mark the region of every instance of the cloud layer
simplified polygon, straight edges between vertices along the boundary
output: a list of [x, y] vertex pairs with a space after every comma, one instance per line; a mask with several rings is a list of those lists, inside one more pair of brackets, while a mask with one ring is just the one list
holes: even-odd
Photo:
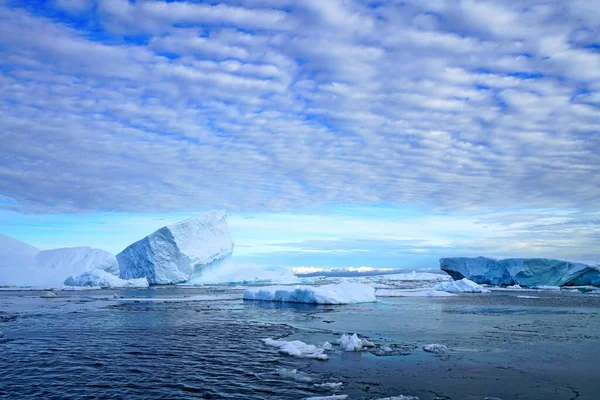
[[59, 0], [45, 3], [0, 1], [0, 182], [0, 206], [30, 212], [129, 211], [161, 212], [219, 207], [243, 211], [290, 210], [324, 204], [392, 204], [451, 210], [514, 207], [568, 207], [589, 212], [597, 210], [600, 186], [600, 12], [588, 1], [524, 1], [503, 3], [479, 1], [406, 1], [402, 2], [234, 0], [220, 3], [108, 0]]

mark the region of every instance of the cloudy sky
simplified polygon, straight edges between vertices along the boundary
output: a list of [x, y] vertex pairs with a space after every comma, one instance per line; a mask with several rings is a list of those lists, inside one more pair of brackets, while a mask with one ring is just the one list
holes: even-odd
[[86, 244], [117, 252], [132, 241], [169, 222], [211, 208], [228, 209], [237, 256], [259, 262], [296, 265], [403, 267], [434, 266], [439, 255], [542, 256], [584, 260], [600, 260], [600, 7], [588, 0], [458, 1], [261, 0], [201, 1], [54, 0], [0, 1], [0, 231], [43, 248]]

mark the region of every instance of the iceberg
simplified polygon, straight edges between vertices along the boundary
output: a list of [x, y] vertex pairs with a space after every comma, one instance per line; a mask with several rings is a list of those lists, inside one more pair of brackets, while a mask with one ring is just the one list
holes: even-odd
[[228, 258], [220, 262], [214, 263], [200, 270], [194, 272], [190, 278], [186, 283], [192, 285], [215, 284], [292, 284], [299, 283], [299, 279], [293, 273], [292, 268], [273, 266], [262, 266], [251, 264], [241, 264], [233, 261]]
[[342, 350], [350, 352], [352, 351], [357, 352], [361, 351], [365, 348], [371, 347], [375, 347], [375, 344], [363, 338], [359, 338], [356, 333], [352, 335], [343, 334], [336, 342], [341, 346]]
[[52, 288], [62, 287], [64, 279], [70, 276], [77, 276], [96, 269], [107, 271], [111, 273], [118, 273], [118, 265], [116, 259], [112, 254], [102, 250], [86, 247], [61, 248], [42, 251], [25, 243], [4, 235], [0, 235], [0, 285], [13, 286], [22, 286]]
[[487, 293], [491, 291], [470, 280], [465, 278], [462, 279], [457, 281], [445, 282], [441, 282], [435, 286], [435, 290], [440, 291], [451, 293]]
[[226, 214], [220, 211], [211, 211], [204, 214], [190, 218], [172, 225], [164, 227], [129, 246], [116, 256], [119, 266], [119, 276], [123, 279], [131, 279], [146, 278], [150, 284], [169, 284], [182, 283], [188, 281], [192, 275], [205, 268], [230, 256], [233, 250], [233, 244], [227, 223]]
[[244, 300], [251, 300], [319, 304], [347, 304], [371, 302], [377, 301], [375, 294], [375, 289], [369, 285], [354, 283], [342, 283], [320, 286], [306, 286], [302, 285], [292, 286], [272, 286], [252, 288], [245, 289], [243, 296]]
[[119, 277], [101, 269], [95, 269], [75, 277], [71, 276], [64, 281], [64, 285], [69, 286], [97, 287], [106, 288], [147, 288], [149, 284], [146, 278], [131, 279], [127, 280], [119, 278]]
[[544, 286], [600, 286], [600, 267], [566, 261], [541, 258], [514, 258], [498, 260], [484, 257], [469, 258], [465, 257], [440, 259], [440, 268], [445, 271], [456, 280], [467, 278], [479, 284], [504, 285], [519, 285], [523, 287]]

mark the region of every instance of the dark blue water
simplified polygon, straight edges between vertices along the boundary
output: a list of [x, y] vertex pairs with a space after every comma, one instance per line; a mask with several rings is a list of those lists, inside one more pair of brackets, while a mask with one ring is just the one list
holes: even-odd
[[[117, 292], [123, 297], [182, 298], [193, 295], [226, 296], [230, 300], [160, 302], [113, 300], [114, 291], [60, 292], [57, 299], [40, 299], [37, 292], [0, 292], [0, 328], [5, 334], [0, 340], [0, 398], [120, 398], [297, 399], [341, 393], [348, 394], [350, 399], [372, 399], [400, 394], [418, 396], [423, 400], [444, 399], [483, 399], [488, 395], [505, 399], [600, 399], [600, 375], [597, 363], [600, 358], [600, 297], [576, 293], [535, 293], [541, 299], [521, 299], [511, 292], [444, 298], [413, 298], [387, 299], [375, 304], [329, 307], [302, 305], [243, 302], [234, 290], [169, 288]], [[315, 344], [331, 341], [347, 332], [359, 332], [378, 344], [371, 352], [349, 353], [334, 348], [328, 361], [301, 359], [279, 354], [276, 349], [263, 345], [260, 339], [268, 337], [298, 339]], [[443, 356], [423, 352], [421, 347], [429, 342], [448, 345], [450, 352]], [[337, 392], [314, 385], [326, 382], [343, 382], [343, 388]], [[395, 350], [387, 357], [381, 350], [384, 345], [392, 346]], [[286, 372], [294, 369], [304, 373], [299, 378]]]

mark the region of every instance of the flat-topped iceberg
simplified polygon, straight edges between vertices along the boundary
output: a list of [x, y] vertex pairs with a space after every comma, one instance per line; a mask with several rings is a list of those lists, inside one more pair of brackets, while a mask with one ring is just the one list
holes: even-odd
[[444, 292], [453, 293], [486, 293], [490, 292], [489, 290], [484, 288], [478, 284], [468, 279], [464, 278], [456, 281], [444, 282], [440, 283], [435, 286], [435, 290]]
[[150, 284], [168, 284], [187, 282], [192, 275], [202, 269], [231, 255], [233, 250], [233, 244], [227, 223], [226, 214], [220, 211], [212, 211], [162, 228], [131, 245], [117, 255], [119, 266], [119, 276], [123, 279], [129, 279], [146, 278]]
[[273, 286], [250, 288], [246, 289], [243, 296], [244, 300], [251, 300], [319, 304], [347, 304], [371, 302], [377, 301], [375, 294], [375, 289], [369, 285], [354, 283], [343, 283], [321, 286], [306, 286], [302, 285], [294, 286]]
[[101, 269], [96, 269], [77, 276], [71, 276], [64, 281], [64, 285], [69, 286], [95, 287], [108, 288], [144, 288], [150, 286], [146, 278], [132, 279], [127, 280], [119, 278], [119, 277]]
[[544, 285], [551, 286], [583, 286], [587, 285], [600, 286], [600, 267], [558, 260], [539, 258], [515, 258], [498, 260], [484, 257], [469, 258], [465, 257], [440, 259], [440, 268], [452, 276], [456, 281], [465, 277], [479, 284], [506, 285], [517, 285], [528, 287]]

